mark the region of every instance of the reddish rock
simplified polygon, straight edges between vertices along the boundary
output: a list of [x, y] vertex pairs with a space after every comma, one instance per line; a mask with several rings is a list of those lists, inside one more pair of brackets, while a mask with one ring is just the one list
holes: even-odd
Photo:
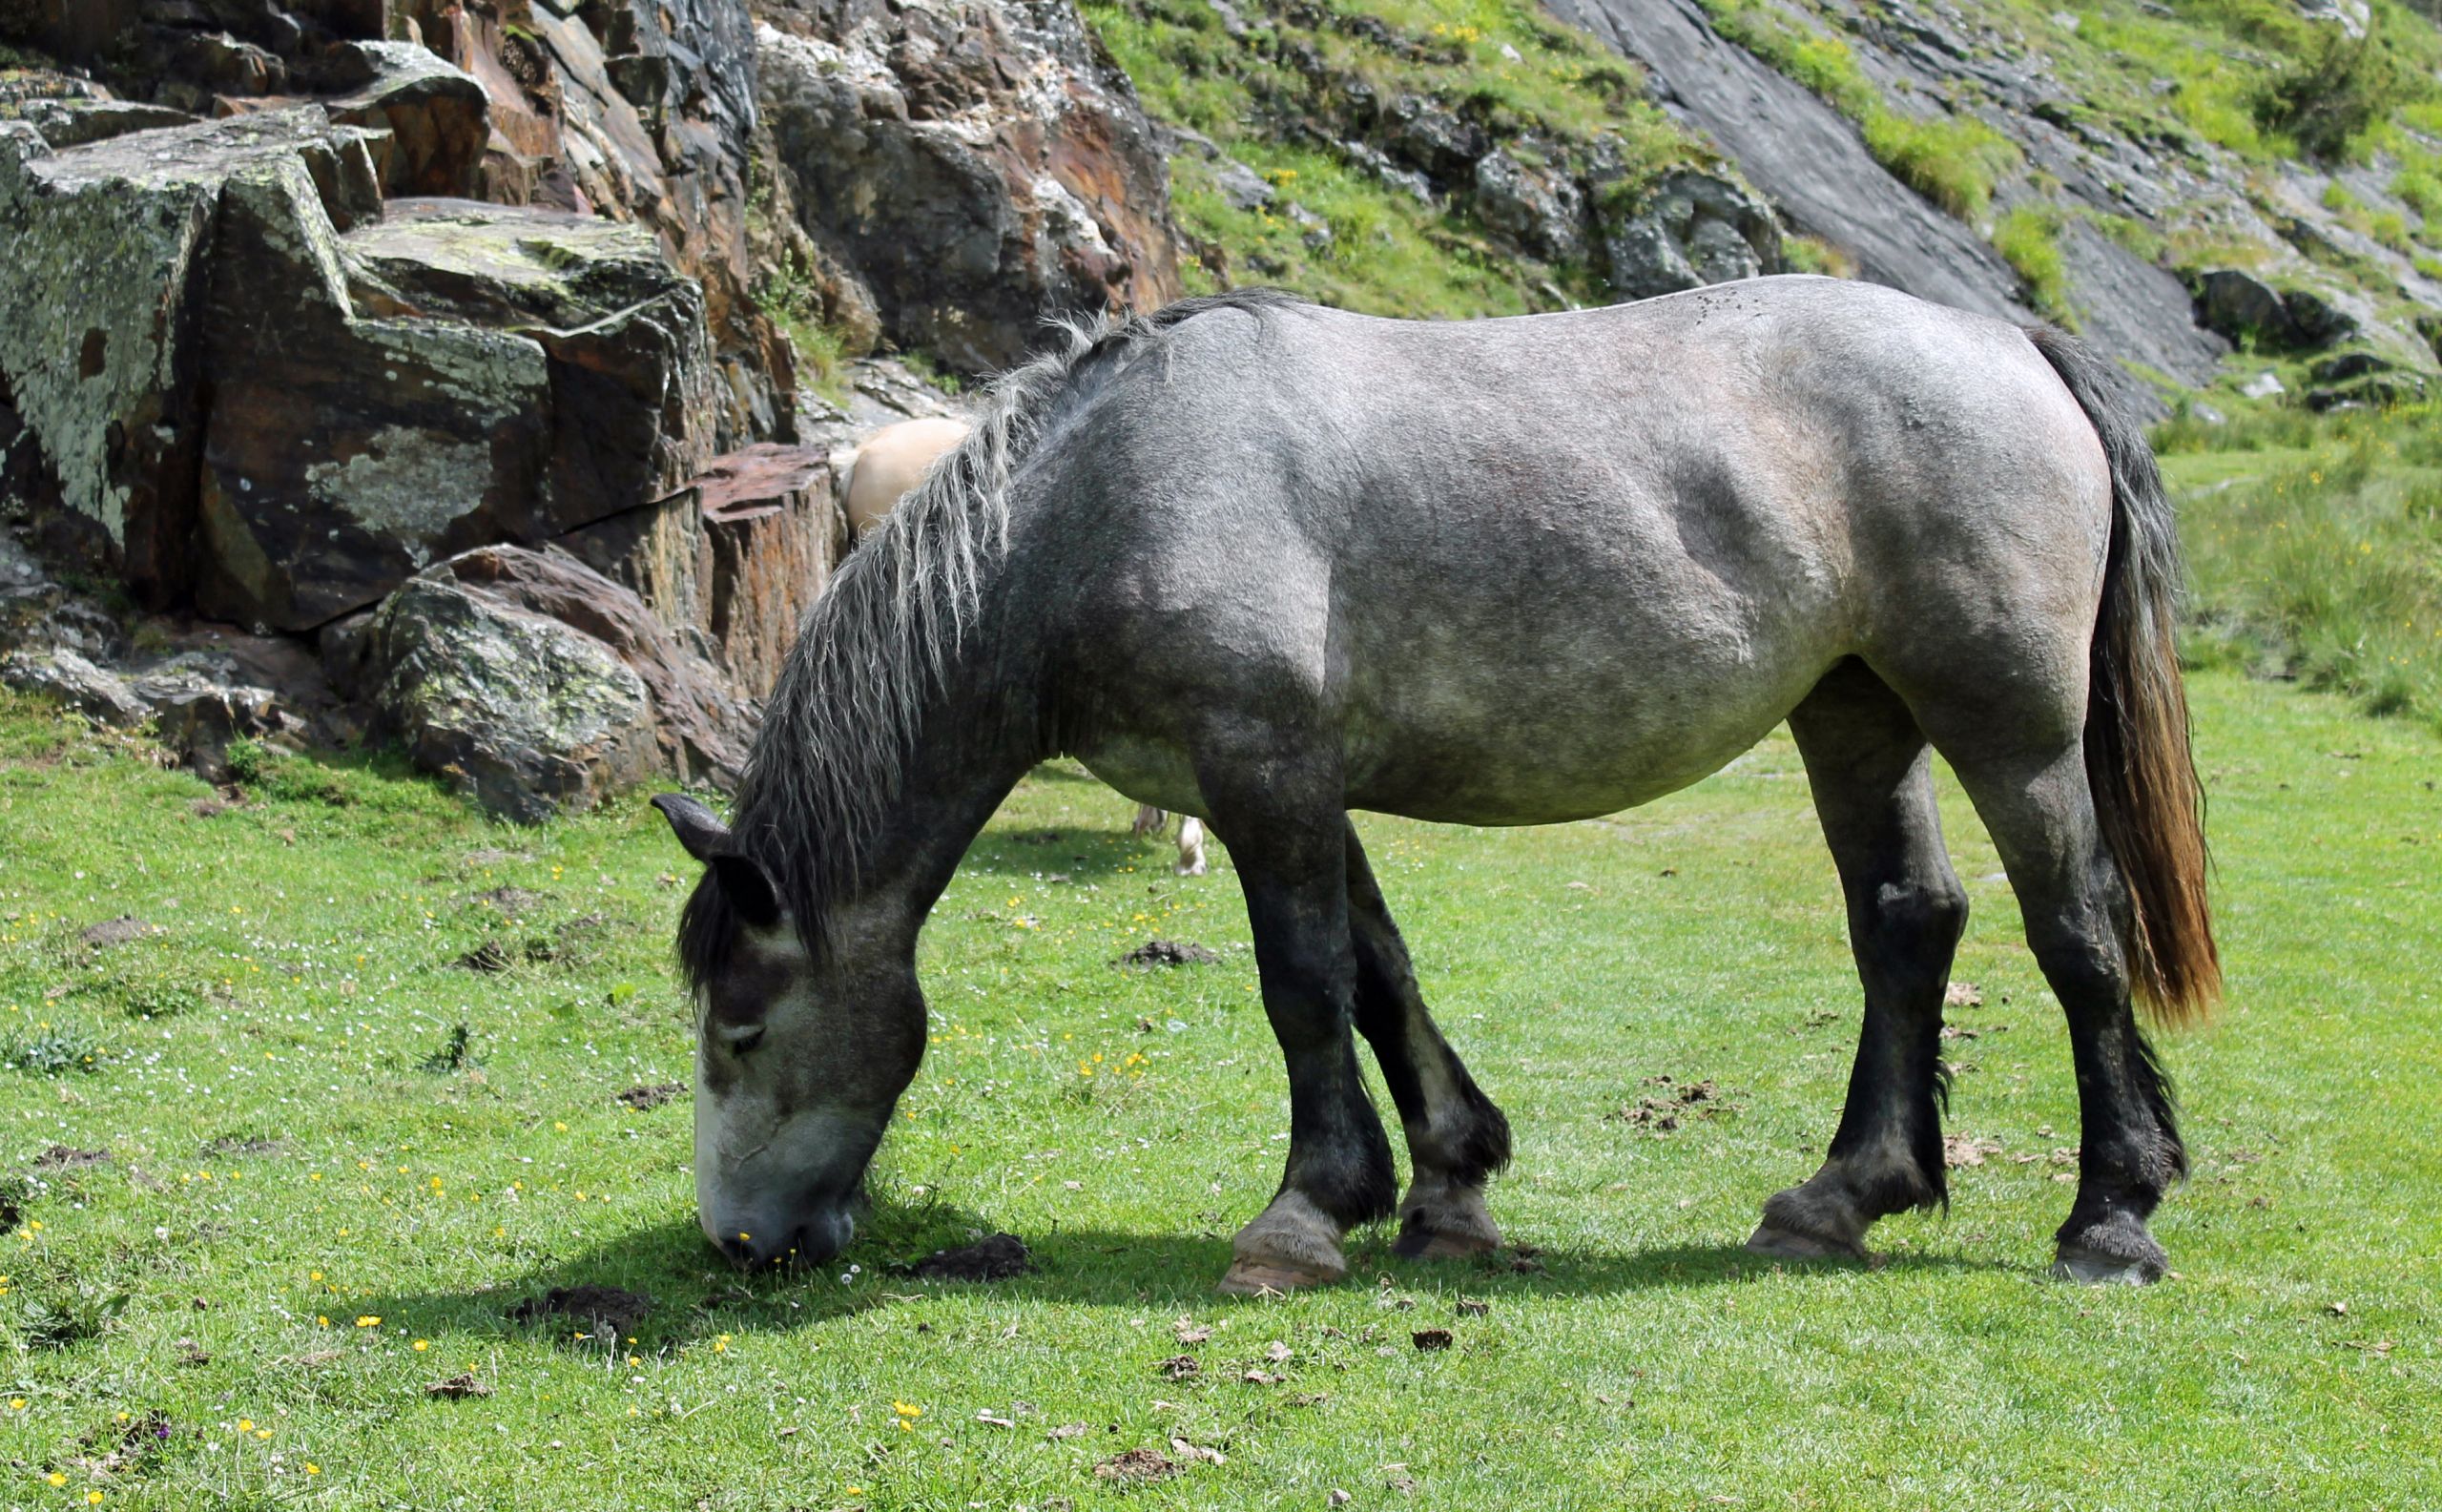
[[765, 445], [720, 457], [695, 484], [711, 556], [707, 627], [719, 647], [723, 664], [739, 688], [757, 699], [768, 695], [807, 609], [823, 590], [849, 544], [845, 519], [835, 494], [828, 458], [819, 448]]
[[793, 435], [792, 376], [786, 344], [750, 297], [755, 275], [749, 249], [748, 183], [755, 117], [755, 40], [744, 0], [595, 0], [584, 6], [496, 0], [479, 10], [449, 0], [400, 0], [402, 15], [416, 22], [425, 44], [477, 81], [489, 99], [490, 138], [475, 193], [486, 199], [612, 216], [649, 227], [680, 269], [703, 284], [706, 324], [726, 383], [715, 395], [722, 445]]
[[605, 576], [636, 593], [660, 623], [683, 643], [710, 657], [718, 655], [710, 636], [712, 623], [707, 601], [713, 564], [696, 494], [691, 487], [571, 531], [552, 542]]

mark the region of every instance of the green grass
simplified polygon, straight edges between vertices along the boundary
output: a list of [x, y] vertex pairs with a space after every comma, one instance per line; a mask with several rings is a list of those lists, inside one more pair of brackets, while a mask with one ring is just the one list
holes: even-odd
[[1980, 121], [1967, 115], [1920, 118], [1878, 109], [1861, 122], [1866, 145], [1874, 157], [1897, 178], [1955, 217], [1973, 223], [1981, 219], [1990, 206], [1996, 180], [2019, 163], [2021, 155], [2015, 144]]
[[[819, 1274], [740, 1278], [717, 1263], [693, 1228], [687, 1099], [639, 1112], [615, 1094], [690, 1077], [690, 1030], [666, 947], [688, 865], [641, 802], [529, 831], [497, 827], [388, 768], [264, 759], [244, 804], [201, 817], [202, 784], [17, 700], [0, 703], [0, 1024], [82, 1023], [104, 1052], [90, 1074], [0, 1073], [0, 1136], [16, 1232], [0, 1239], [0, 1505], [134, 1507], [1046, 1507], [1324, 1505], [1628, 1507], [2414, 1506], [2441, 1452], [2442, 1260], [2431, 1225], [2442, 999], [2433, 983], [2436, 741], [2296, 692], [2211, 673], [2194, 685], [2232, 999], [2220, 1028], [2168, 1042], [2198, 1170], [2157, 1221], [2180, 1276], [2152, 1292], [2079, 1290], [2043, 1277], [2077, 1114], [2063, 1027], [2026, 955], [1989, 842], [1953, 794], [1949, 843], [1977, 910], [1957, 968], [1985, 1003], [1960, 1011], [1952, 1125], [1986, 1153], [1956, 1173], [1954, 1211], [1886, 1223], [1877, 1271], [1760, 1266], [1737, 1251], [1763, 1195], [1811, 1170], [1837, 1112], [1858, 1015], [1833, 882], [1785, 735], [1692, 791], [1606, 822], [1495, 833], [1362, 820], [1440, 1019], [1520, 1134], [1494, 1211], [1542, 1268], [1396, 1262], [1381, 1232], [1357, 1237], [1350, 1284], [1273, 1304], [1213, 1297], [1231, 1234], [1277, 1179], [1285, 1102], [1231, 874], [1174, 880], [1110, 793], [1056, 765], [1028, 780], [975, 848], [923, 942], [934, 1045], [880, 1163], [868, 1232]], [[992, 1286], [918, 1282], [889, 1266], [995, 1228], [1024, 1236], [1040, 1270]], [[631, 1339], [511, 1315], [549, 1286], [618, 1284], [655, 1299]], [[1096, 1478], [1095, 1463], [1178, 1438], [1227, 1457], [1134, 1491]], [[1712, 1080], [1719, 1095], [1667, 1134], [1616, 1118], [1668, 1078]], [[1220, 963], [1149, 975], [1107, 963], [1150, 934], [1212, 945]], [[76, 930], [131, 912], [161, 932], [97, 950]], [[443, 1400], [425, 1387], [465, 1371], [492, 1395]], [[507, 969], [481, 975], [451, 963], [489, 942]], [[38, 1165], [52, 1146], [108, 1152], [105, 1163]], [[1412, 1347], [1428, 1326], [1457, 1335], [1445, 1353]]]
[[2061, 223], [2059, 213], [2045, 206], [2026, 205], [2012, 209], [1995, 225], [1991, 242], [2019, 277], [2034, 308], [2051, 320], [2075, 328], [2076, 312], [2071, 308], [2064, 259], [2058, 241]]
[[1705, 0], [1706, 10], [1722, 32], [1824, 99], [1858, 125], [1869, 153], [1897, 178], [1955, 217], [1974, 222], [1988, 211], [1997, 179], [2018, 166], [2022, 156], [2013, 143], [1970, 114], [1917, 116], [1891, 109], [1843, 40], [1792, 22], [1786, 11], [1763, 0]]
[[[2442, 731], [2442, 442], [2435, 439], [2436, 409], [2425, 406], [2380, 415], [2350, 415], [2319, 423], [2290, 410], [2243, 428], [2224, 450], [2167, 456], [2168, 476], [2182, 487], [2183, 527], [2193, 582], [2193, 610], [2204, 622], [2190, 645], [2198, 657], [2272, 671], [2349, 694], [2372, 714], [2410, 715]], [[2165, 442], [2186, 445], [2195, 427], [2175, 424]]]

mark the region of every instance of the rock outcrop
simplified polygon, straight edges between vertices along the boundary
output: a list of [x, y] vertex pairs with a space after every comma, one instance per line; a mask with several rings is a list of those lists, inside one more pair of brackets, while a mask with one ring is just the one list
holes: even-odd
[[37, 151], [26, 127], [0, 124], [0, 217], [18, 229], [0, 279], [0, 305], [23, 313], [0, 331], [0, 363], [15, 408], [58, 472], [64, 507], [83, 520], [141, 595], [242, 624], [303, 631], [373, 601], [436, 556], [489, 540], [539, 541], [679, 487], [713, 453], [714, 381], [699, 287], [675, 273], [641, 228], [550, 210], [422, 200], [382, 202], [366, 135], [308, 105], [120, 136], [61, 152]]
[[280, 110], [310, 99], [337, 121], [379, 131], [370, 147], [385, 195], [464, 197], [612, 217], [647, 227], [682, 274], [703, 285], [706, 321], [722, 379], [712, 421], [721, 446], [791, 436], [793, 376], [788, 347], [750, 296], [755, 280], [747, 224], [755, 135], [755, 51], [745, 0], [9, 0], [0, 6], [0, 41], [26, 41], [93, 72], [118, 97], [117, 111], [161, 108], [201, 116]]
[[1601, 238], [1612, 285], [1625, 299], [1641, 299], [1783, 270], [1780, 225], [1772, 209], [1738, 183], [1713, 173], [1679, 169], [1664, 176], [1648, 191], [1629, 201], [1616, 196], [1599, 218]]
[[637, 596], [562, 552], [490, 546], [462, 553], [411, 578], [337, 649], [343, 683], [372, 709], [375, 734], [400, 740], [419, 766], [446, 777], [493, 814], [530, 823], [559, 809], [590, 807], [610, 793], [654, 776], [724, 786], [735, 780], [751, 731], [751, 716], [706, 662], [680, 647]]
[[1119, 308], [1154, 308], [1181, 293], [1165, 160], [1128, 79], [1097, 43], [1070, 0], [1029, 0], [890, 8], [841, 0], [765, 0], [759, 35], [762, 111], [812, 252], [831, 278], [855, 284], [838, 300], [876, 311], [882, 335], [969, 374], [1009, 366], [1041, 342], [1044, 321]]
[[1854, 126], [1809, 91], [1718, 34], [1696, 0], [1550, 0], [1553, 13], [1591, 31], [1649, 69], [1651, 88], [1667, 110], [1716, 141], [1794, 229], [1827, 239], [1854, 259], [1859, 275], [1956, 307], [2016, 319], [2034, 318], [2016, 297], [2017, 278], [2005, 261], [1968, 228], [1898, 183], [1868, 152]]

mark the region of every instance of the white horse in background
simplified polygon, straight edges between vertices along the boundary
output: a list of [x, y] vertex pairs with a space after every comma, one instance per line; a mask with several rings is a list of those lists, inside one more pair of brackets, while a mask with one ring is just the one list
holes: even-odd
[[[838, 448], [829, 456], [835, 479], [855, 540], [861, 542], [886, 518], [900, 500], [922, 481], [935, 461], [960, 444], [971, 430], [967, 422], [951, 417], [926, 417], [892, 424], [867, 436], [857, 446]], [[1197, 818], [1182, 815], [1178, 825], [1176, 873], [1184, 877], [1207, 874], [1203, 824]], [[1162, 808], [1140, 804], [1132, 829], [1139, 838], [1162, 829], [1169, 817]]]

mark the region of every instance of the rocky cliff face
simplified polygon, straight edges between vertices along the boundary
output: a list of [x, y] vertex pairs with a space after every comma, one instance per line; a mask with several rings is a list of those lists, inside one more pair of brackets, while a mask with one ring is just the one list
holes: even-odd
[[1009, 367], [1041, 342], [1045, 321], [1161, 305], [1182, 293], [1165, 155], [1129, 83], [1068, 0], [894, 6], [868, 0], [761, 0], [758, 38], [763, 109], [807, 263], [824, 270], [827, 305], [863, 312], [877, 335], [971, 375]]
[[[0, 0], [0, 41], [38, 45], [58, 67], [0, 70], [0, 485], [7, 492], [0, 675], [116, 722], [152, 722], [206, 773], [233, 738], [393, 738], [495, 811], [529, 818], [650, 775], [726, 783], [803, 613], [848, 545], [827, 463], [863, 403], [805, 412], [818, 445], [798, 445], [793, 349], [770, 318], [811, 278], [848, 324], [977, 373], [1021, 360], [1050, 319], [1163, 303], [1180, 292], [1162, 154], [1128, 83], [1066, 0], [951, 8], [776, 4], [759, 32], [744, 0]], [[154, 618], [139, 628], [51, 574], [57, 564], [120, 582]], [[874, 387], [885, 408], [938, 405], [905, 372]]]

